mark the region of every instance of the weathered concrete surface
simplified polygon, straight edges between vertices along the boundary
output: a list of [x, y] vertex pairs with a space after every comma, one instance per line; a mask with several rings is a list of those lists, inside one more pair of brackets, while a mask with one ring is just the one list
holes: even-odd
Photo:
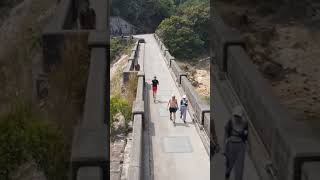
[[[224, 128], [225, 125], [227, 121], [230, 117], [231, 113], [226, 106], [217, 87], [216, 87], [213, 82], [211, 85], [214, 93], [211, 93], [214, 95], [211, 97], [213, 100], [213, 108], [215, 132], [217, 136], [219, 145], [222, 147], [221, 152], [224, 152], [223, 148]], [[225, 165], [225, 156], [220, 153], [215, 155], [213, 159], [211, 159], [211, 167], [212, 169], [211, 173], [211, 177], [214, 179], [224, 179]], [[255, 168], [253, 163], [251, 159], [249, 157], [247, 152], [246, 154], [245, 165], [244, 176], [244, 180], [258, 180], [260, 179]]]
[[318, 180], [320, 177], [320, 163], [318, 162], [311, 162], [309, 163], [305, 163], [302, 168], [302, 179], [300, 180]]
[[143, 146], [143, 136], [142, 119], [142, 115], [140, 114], [136, 114], [138, 115], [134, 115], [133, 124], [133, 138], [131, 150], [130, 155], [130, 162], [128, 170], [128, 179], [131, 180], [140, 180], [142, 176], [142, 169], [143, 163], [142, 165]]
[[[149, 35], [139, 35], [138, 38], [144, 38], [146, 42], [145, 47], [145, 76], [147, 83], [150, 83], [154, 75], [158, 77], [160, 85], [158, 91], [158, 100], [161, 102], [153, 103], [153, 98], [149, 99], [150, 107], [150, 113], [149, 132], [151, 136], [151, 147], [152, 145], [151, 159], [152, 175], [155, 180], [181, 180], [179, 179], [188, 180], [200, 179], [203, 180], [210, 180], [209, 166], [210, 167], [209, 157], [196, 130], [188, 112], [187, 119], [187, 124], [184, 124], [179, 118], [179, 112], [177, 112], [176, 126], [170, 121], [169, 116], [164, 116], [165, 114], [170, 115], [166, 107], [166, 106], [171, 94], [173, 92], [180, 101], [181, 97], [174, 78], [171, 75], [164, 59], [153, 35]], [[189, 138], [192, 149], [192, 153], [166, 153], [164, 150], [163, 138], [174, 136], [184, 136]], [[150, 90], [149, 93], [149, 97], [152, 97]], [[164, 112], [159, 112], [161, 108]]]
[[[320, 157], [320, 146], [319, 141], [310, 127], [303, 121], [296, 121], [292, 119], [286, 110], [274, 96], [272, 93], [271, 88], [263, 78], [251, 62], [247, 53], [240, 43], [235, 43], [239, 38], [235, 37], [230, 41], [231, 36], [237, 36], [223, 22], [217, 15], [213, 24], [213, 41], [216, 58], [216, 63], [219, 67], [219, 69], [225, 72], [224, 77], [228, 80], [230, 84], [246, 111], [254, 128], [261, 139], [272, 161], [272, 165], [277, 172], [278, 179], [289, 180], [300, 180], [303, 163], [314, 161], [319, 161]], [[256, 162], [261, 163], [260, 156], [253, 156]], [[225, 45], [229, 43], [228, 49]]]
[[97, 167], [82, 167], [84, 168], [80, 168], [78, 172], [77, 180], [101, 180], [102, 178], [102, 172], [101, 168]]

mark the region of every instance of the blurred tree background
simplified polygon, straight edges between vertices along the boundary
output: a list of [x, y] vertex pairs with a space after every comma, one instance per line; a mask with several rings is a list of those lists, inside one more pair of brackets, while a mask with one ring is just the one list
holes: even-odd
[[210, 15], [210, 0], [134, 0], [130, 1], [124, 0], [111, 0], [111, 16], [120, 16], [140, 29], [142, 33], [152, 33], [156, 32], [175, 57], [179, 59], [193, 59], [208, 53], [209, 40], [208, 35], [208, 27]]

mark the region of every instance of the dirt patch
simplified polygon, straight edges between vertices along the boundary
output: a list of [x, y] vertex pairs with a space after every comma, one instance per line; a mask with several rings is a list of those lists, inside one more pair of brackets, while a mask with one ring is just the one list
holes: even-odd
[[[320, 63], [319, 59], [320, 54], [319, 47], [320, 33], [316, 22], [319, 22], [315, 8], [312, 4], [306, 4], [301, 8], [305, 10], [306, 18], [301, 18], [300, 11], [295, 13], [298, 16], [291, 16], [292, 12], [285, 8], [278, 8], [277, 3], [262, 4], [264, 3], [251, 2], [242, 4], [234, 2], [218, 2], [217, 7], [223, 18], [228, 25], [241, 31], [246, 41], [248, 49], [248, 53], [252, 61], [257, 67], [262, 74], [270, 83], [275, 94], [285, 106], [296, 120], [311, 120], [320, 119]], [[311, 20], [315, 26], [310, 26]]]

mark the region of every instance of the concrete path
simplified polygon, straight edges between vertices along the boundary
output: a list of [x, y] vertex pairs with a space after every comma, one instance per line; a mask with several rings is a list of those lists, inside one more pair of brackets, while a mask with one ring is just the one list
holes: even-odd
[[209, 157], [193, 124], [189, 113], [187, 116], [187, 125], [179, 118], [180, 113], [177, 111], [176, 127], [169, 118], [169, 113], [166, 107], [172, 93], [174, 93], [179, 101], [180, 101], [182, 94], [179, 93], [178, 88], [167, 67], [154, 37], [151, 35], [140, 35], [135, 37], [144, 38], [145, 40], [145, 57], [144, 66], [146, 81], [150, 84], [154, 75], [156, 75], [159, 81], [158, 95], [156, 104], [153, 101], [151, 89], [148, 90], [150, 107], [150, 120], [149, 125], [150, 143], [152, 151], [150, 153], [152, 171], [151, 179], [158, 180], [210, 180], [210, 162]]
[[[213, 95], [212, 100], [213, 98], [214, 107], [213, 112], [215, 116], [215, 128], [219, 144], [220, 144], [221, 147], [223, 143], [224, 133], [224, 127], [227, 121], [230, 117], [230, 113], [227, 109], [219, 92], [217, 88], [214, 84], [210, 84], [213, 86]], [[211, 159], [211, 173], [212, 171], [211, 178], [214, 180], [222, 180], [224, 179], [225, 167], [225, 159], [223, 155], [222, 154], [223, 150], [222, 148], [221, 153], [215, 155], [213, 159]], [[243, 180], [260, 180], [260, 179], [254, 166], [252, 161], [246, 153], [245, 166]], [[234, 180], [234, 176], [232, 173], [231, 176], [230, 180]]]

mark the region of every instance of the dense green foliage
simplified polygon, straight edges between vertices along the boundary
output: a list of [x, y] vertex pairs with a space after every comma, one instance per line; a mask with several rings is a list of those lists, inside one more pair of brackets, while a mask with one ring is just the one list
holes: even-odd
[[191, 21], [194, 32], [200, 36], [201, 40], [203, 40], [205, 42], [206, 46], [207, 47], [209, 40], [209, 35], [208, 28], [209, 30], [210, 11], [210, 7], [205, 3], [201, 3], [197, 4], [192, 4], [188, 6], [184, 5], [180, 6], [177, 13], [178, 15], [186, 18]]
[[121, 39], [119, 38], [113, 38], [111, 39], [110, 50], [110, 55], [111, 59], [114, 59], [119, 52], [122, 52], [120, 51], [124, 48], [123, 47], [121, 43]]
[[193, 30], [191, 21], [190, 21], [184, 17], [173, 16], [171, 17], [166, 19], [160, 24], [156, 33], [160, 36], [163, 41], [163, 42], [174, 56], [178, 58], [192, 58], [196, 56], [199, 52], [201, 50], [201, 46], [203, 46], [203, 42], [199, 37]]
[[113, 126], [114, 118], [116, 114], [121, 113], [124, 117], [126, 121], [129, 121], [131, 118], [131, 113], [132, 105], [130, 105], [127, 99], [119, 95], [115, 95], [117, 96], [111, 96], [110, 101], [110, 123], [112, 128]]
[[120, 16], [128, 21], [134, 25], [139, 29], [144, 32], [154, 32], [156, 28], [163, 19], [173, 14], [175, 10], [175, 5], [173, 0], [134, 0], [130, 1], [126, 0], [111, 0], [111, 16]]
[[194, 58], [198, 56], [208, 48], [209, 40], [208, 27], [210, 16], [210, 12], [209, 1], [205, 0], [189, 0], [179, 4], [176, 11], [176, 15], [166, 19], [161, 22], [156, 31], [156, 32], [170, 51], [176, 58], [181, 59], [190, 59]]
[[68, 163], [68, 149], [71, 148], [66, 146], [61, 132], [56, 125], [45, 120], [41, 116], [36, 114], [28, 107], [22, 103], [15, 103], [12, 107], [11, 111], [5, 115], [0, 120], [0, 179], [9, 179], [10, 175], [22, 164], [31, 160], [36, 162], [38, 166], [45, 174], [48, 180], [60, 180], [67, 179]]
[[115, 131], [114, 124], [114, 123], [116, 119], [116, 115], [119, 113], [123, 115], [125, 120], [125, 125], [127, 126], [129, 121], [132, 119], [132, 105], [136, 97], [136, 92], [137, 88], [138, 80], [137, 74], [133, 74], [129, 76], [129, 81], [125, 83], [124, 87], [124, 91], [123, 92], [119, 82], [123, 79], [122, 78], [121, 73], [117, 73], [113, 78], [111, 84], [112, 84], [111, 88], [110, 109], [110, 119], [111, 135], [114, 129]]

